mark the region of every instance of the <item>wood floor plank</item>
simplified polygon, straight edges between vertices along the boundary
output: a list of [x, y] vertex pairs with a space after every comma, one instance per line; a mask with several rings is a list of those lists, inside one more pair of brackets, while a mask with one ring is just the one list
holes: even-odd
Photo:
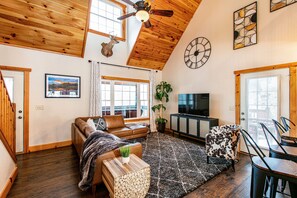
[[[78, 183], [80, 179], [79, 168], [79, 159], [74, 147], [70, 146], [68, 147], [60, 148], [21, 155], [17, 156], [19, 169], [19, 174], [8, 196], [13, 198], [34, 197], [38, 198], [41, 197], [76, 197], [89, 198], [93, 197], [91, 191], [83, 192], [78, 188]], [[249, 157], [241, 154], [240, 161], [235, 165], [236, 169], [235, 173], [231, 168], [223, 172], [186, 196], [188, 198], [197, 198], [201, 197], [205, 198], [226, 197], [238, 197], [242, 198], [249, 197], [251, 166]], [[108, 192], [104, 185], [100, 185], [97, 190], [97, 197], [109, 197]], [[277, 197], [285, 197], [277, 193]]]

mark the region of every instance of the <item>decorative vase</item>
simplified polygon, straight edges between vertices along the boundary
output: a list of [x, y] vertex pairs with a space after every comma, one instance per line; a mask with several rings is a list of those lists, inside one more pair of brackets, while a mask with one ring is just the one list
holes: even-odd
[[126, 157], [122, 157], [122, 163], [125, 164], [129, 163], [130, 157], [130, 156]]

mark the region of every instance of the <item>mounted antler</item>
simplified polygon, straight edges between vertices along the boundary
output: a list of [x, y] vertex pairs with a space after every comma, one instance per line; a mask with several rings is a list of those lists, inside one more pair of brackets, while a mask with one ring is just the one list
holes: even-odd
[[119, 43], [120, 42], [116, 40], [116, 36], [110, 35], [109, 38], [111, 39], [109, 43], [104, 43], [104, 42], [100, 45], [102, 45], [102, 49], [101, 51], [102, 55], [107, 56], [105, 57], [109, 57], [113, 55], [113, 53], [112, 49], [114, 45]]

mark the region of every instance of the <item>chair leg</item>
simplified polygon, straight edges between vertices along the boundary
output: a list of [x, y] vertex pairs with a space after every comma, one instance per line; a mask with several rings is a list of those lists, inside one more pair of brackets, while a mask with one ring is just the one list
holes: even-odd
[[258, 198], [263, 197], [264, 187], [266, 178], [266, 174], [262, 171], [254, 167], [252, 169], [252, 176], [251, 193], [251, 198]]
[[231, 160], [232, 164], [233, 171], [235, 171], [235, 161], [233, 159]]
[[207, 164], [209, 164], [209, 156], [207, 156]]
[[271, 181], [270, 196], [268, 197], [273, 198], [277, 197], [276, 196], [276, 194], [278, 183], [278, 179], [273, 177], [271, 177]]
[[270, 177], [268, 176], [267, 175], [264, 189], [264, 194], [266, 198], [267, 191], [270, 185]]
[[297, 197], [297, 184], [295, 183], [289, 182], [290, 193], [292, 198], [295, 197]]
[[283, 193], [286, 187], [286, 180], [282, 180], [281, 189], [282, 194]]

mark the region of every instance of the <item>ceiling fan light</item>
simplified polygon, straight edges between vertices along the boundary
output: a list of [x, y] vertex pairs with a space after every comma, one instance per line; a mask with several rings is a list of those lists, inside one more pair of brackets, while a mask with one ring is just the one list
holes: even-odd
[[149, 13], [147, 11], [143, 10], [139, 10], [136, 14], [135, 17], [136, 15], [137, 20], [141, 21], [142, 22], [146, 22], [149, 18]]

